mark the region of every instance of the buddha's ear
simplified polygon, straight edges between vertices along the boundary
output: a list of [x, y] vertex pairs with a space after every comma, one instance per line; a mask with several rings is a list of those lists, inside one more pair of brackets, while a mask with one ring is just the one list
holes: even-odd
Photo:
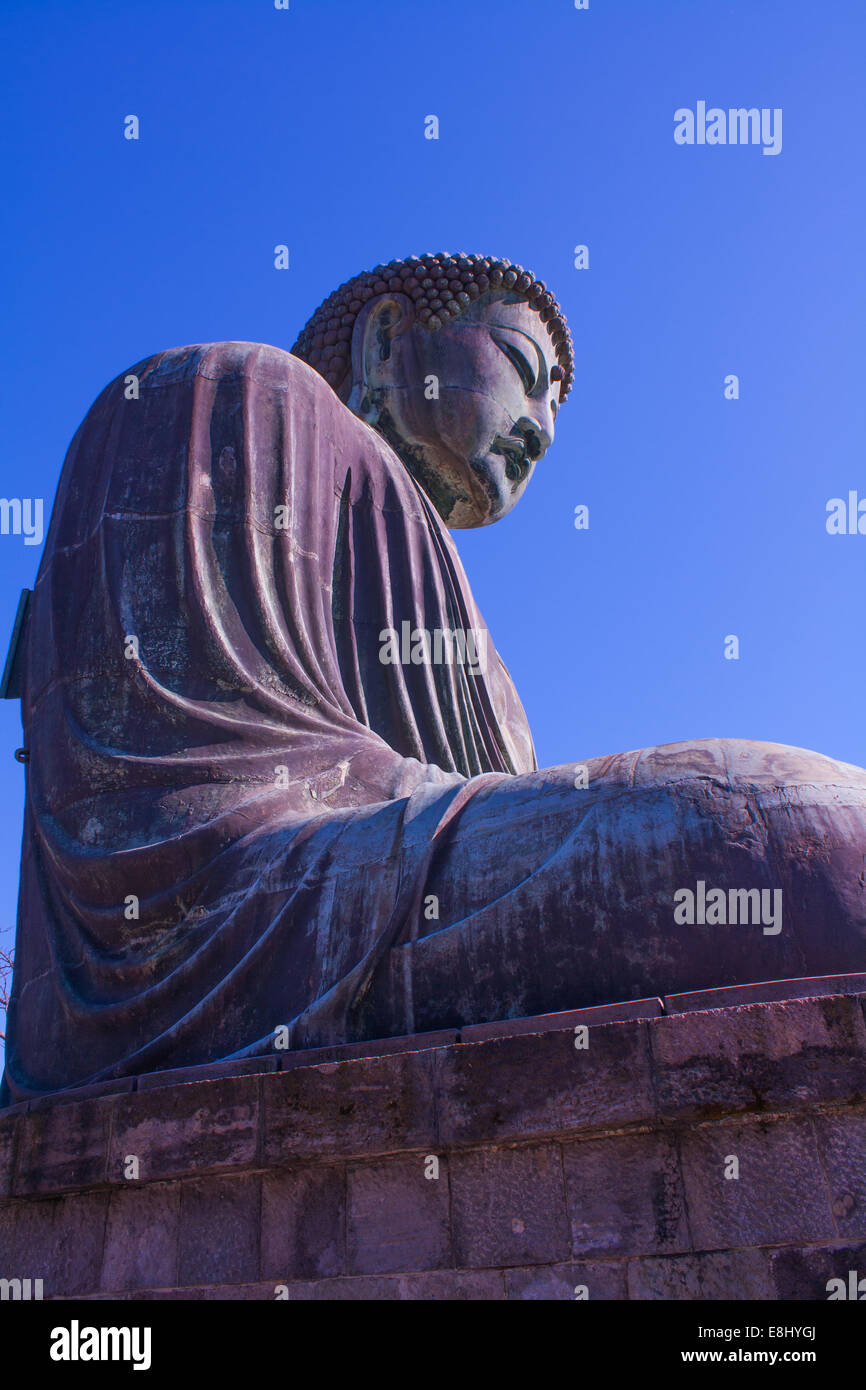
[[368, 301], [358, 313], [353, 329], [351, 352], [352, 389], [348, 404], [355, 412], [365, 417], [367, 412], [363, 407], [364, 398], [374, 391], [395, 383], [395, 377], [399, 372], [396, 355], [392, 351], [394, 341], [404, 333], [414, 321], [415, 315], [411, 300], [403, 294], [382, 294]]

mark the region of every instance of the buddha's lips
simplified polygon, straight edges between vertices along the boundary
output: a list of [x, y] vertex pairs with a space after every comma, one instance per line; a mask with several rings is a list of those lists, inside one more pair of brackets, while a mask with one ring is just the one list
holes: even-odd
[[523, 437], [509, 436], [497, 436], [491, 446], [490, 452], [503, 455], [507, 461], [506, 473], [513, 482], [517, 480], [513, 475], [513, 467], [517, 467], [519, 479], [528, 470], [530, 462]]

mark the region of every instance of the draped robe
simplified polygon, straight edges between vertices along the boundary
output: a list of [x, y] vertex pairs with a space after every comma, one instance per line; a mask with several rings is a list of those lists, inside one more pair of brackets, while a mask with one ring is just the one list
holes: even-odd
[[853, 872], [866, 846], [866, 773], [798, 750], [714, 741], [588, 761], [590, 790], [577, 790], [572, 767], [537, 772], [530, 730], [512, 683], [488, 636], [486, 666], [381, 661], [383, 630], [485, 630], [445, 524], [395, 454], [305, 363], [272, 346], [228, 342], [162, 352], [133, 368], [140, 391], [130, 400], [126, 372], [101, 393], [68, 451], [24, 633], [22, 717], [29, 755], [14, 988], [9, 1012], [5, 1096], [12, 1100], [120, 1076], [273, 1051], [275, 1030], [287, 1028], [290, 1047], [317, 1046], [716, 983], [706, 937], [670, 939], [670, 885], [748, 868], [757, 884], [784, 881], [806, 926], [773, 943], [753, 928], [731, 947], [721, 982], [865, 967], [863, 893]]

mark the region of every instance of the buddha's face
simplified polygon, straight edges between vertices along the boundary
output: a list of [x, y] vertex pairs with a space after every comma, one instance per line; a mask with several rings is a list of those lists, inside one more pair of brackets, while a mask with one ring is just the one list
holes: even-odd
[[353, 338], [351, 378], [339, 392], [351, 409], [374, 426], [394, 448], [450, 527], [465, 528], [490, 524], [510, 511], [522, 495], [537, 463], [552, 443], [560, 386], [556, 355], [543, 321], [530, 306], [505, 290], [483, 296], [459, 316], [432, 333], [417, 320], [410, 299], [398, 294], [383, 295], [367, 304], [356, 321]]

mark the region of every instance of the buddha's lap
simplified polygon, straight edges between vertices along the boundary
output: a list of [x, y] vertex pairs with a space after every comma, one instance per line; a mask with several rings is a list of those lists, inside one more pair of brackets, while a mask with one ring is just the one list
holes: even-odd
[[[457, 921], [509, 895], [542, 911], [565, 903], [575, 915], [612, 913], [622, 922], [631, 911], [670, 921], [676, 893], [703, 881], [707, 888], [780, 890], [791, 896], [790, 911], [814, 911], [818, 902], [838, 902], [853, 921], [866, 914], [866, 888], [860, 878], [866, 862], [866, 771], [804, 750], [766, 743], [708, 740], [698, 743], [670, 745], [564, 765], [500, 781], [468, 802], [434, 862], [427, 890], [443, 899], [439, 921]], [[436, 931], [436, 920], [425, 923], [424, 931]]]
[[532, 1014], [694, 988], [866, 971], [866, 771], [801, 750], [774, 745], [707, 742], [701, 745], [676, 745], [587, 762], [588, 785], [576, 788], [574, 764], [500, 781], [469, 802], [431, 867], [417, 939], [395, 951], [387, 968], [392, 982], [412, 975], [416, 1027], [423, 1029], [516, 1014]]

